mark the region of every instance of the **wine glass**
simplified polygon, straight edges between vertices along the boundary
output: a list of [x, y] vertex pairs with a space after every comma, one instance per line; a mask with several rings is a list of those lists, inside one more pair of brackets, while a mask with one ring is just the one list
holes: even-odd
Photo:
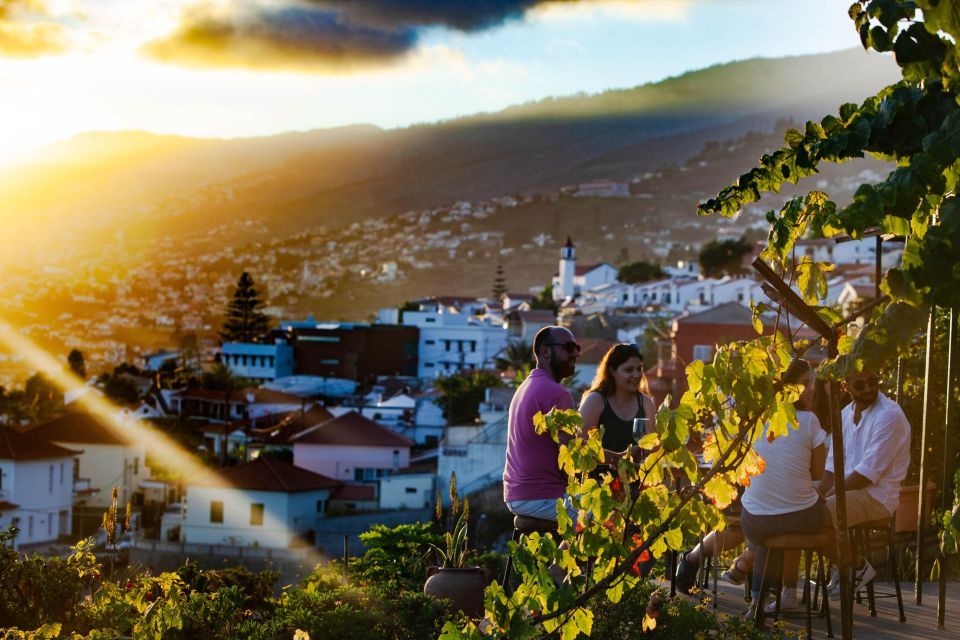
[[650, 418], [643, 417], [633, 419], [633, 428], [632, 433], [634, 441], [638, 443], [647, 434], [650, 423]]

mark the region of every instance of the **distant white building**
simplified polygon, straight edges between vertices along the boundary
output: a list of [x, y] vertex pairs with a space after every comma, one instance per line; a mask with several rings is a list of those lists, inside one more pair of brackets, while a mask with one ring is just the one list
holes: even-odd
[[799, 239], [795, 245], [795, 252], [797, 260], [806, 257], [818, 262], [830, 261], [838, 265], [847, 264], [869, 264], [875, 262], [876, 256], [876, 239], [871, 237], [839, 243], [832, 238]]
[[431, 378], [455, 373], [461, 369], [482, 368], [490, 366], [496, 356], [507, 345], [507, 331], [501, 323], [497, 324], [465, 314], [440, 311], [408, 311], [403, 314], [402, 324], [419, 327], [419, 348], [418, 377]]
[[74, 489], [73, 476], [74, 458], [80, 451], [59, 446], [41, 439], [0, 426], [0, 529], [5, 529], [12, 524], [21, 530], [14, 542], [14, 550], [20, 546], [56, 542], [59, 536], [72, 534], [72, 504]]
[[317, 521], [325, 516], [331, 493], [342, 484], [327, 477], [276, 459], [259, 458], [254, 461], [227, 468], [191, 482], [186, 488], [186, 502], [181, 529], [181, 541], [198, 544], [223, 544], [277, 548], [288, 548], [297, 538], [317, 528]]
[[619, 182], [607, 179], [599, 179], [593, 181], [579, 184], [574, 193], [574, 197], [630, 197], [629, 185], [624, 182]]
[[582, 292], [594, 289], [600, 286], [617, 282], [618, 270], [608, 263], [581, 265], [576, 265], [576, 250], [571, 238], [568, 237], [565, 245], [561, 248], [561, 252], [558, 271], [552, 279], [553, 295], [554, 300], [561, 301], [578, 295]]

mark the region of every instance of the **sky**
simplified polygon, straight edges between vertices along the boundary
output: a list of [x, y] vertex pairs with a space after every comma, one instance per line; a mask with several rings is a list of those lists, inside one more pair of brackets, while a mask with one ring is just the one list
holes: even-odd
[[717, 64], [759, 56], [774, 57], [831, 51], [860, 46], [847, 12], [848, 0], [459, 0], [0, 0], [0, 162], [14, 162], [32, 148], [88, 131], [137, 130], [200, 137], [242, 137], [363, 123], [389, 128], [456, 117], [547, 97], [634, 86]]

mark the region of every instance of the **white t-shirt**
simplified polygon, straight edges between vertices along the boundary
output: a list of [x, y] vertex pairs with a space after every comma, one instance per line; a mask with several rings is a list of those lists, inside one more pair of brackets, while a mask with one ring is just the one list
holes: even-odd
[[[865, 489], [870, 496], [885, 506], [892, 515], [899, 504], [900, 487], [909, 466], [911, 437], [910, 427], [902, 408], [882, 393], [878, 393], [878, 397], [875, 403], [862, 412], [860, 422], [854, 425], [853, 419], [855, 410], [853, 402], [846, 406], [841, 413], [844, 453], [845, 475], [855, 471], [872, 481]], [[833, 456], [827, 458], [826, 471], [834, 472]]]
[[742, 497], [742, 506], [752, 515], [776, 515], [799, 511], [813, 506], [819, 498], [810, 471], [812, 450], [825, 442], [827, 435], [822, 429], [816, 416], [808, 411], [797, 411], [798, 428], [789, 430], [787, 435], [775, 438], [772, 443], [767, 440], [768, 424], [761, 438], [754, 444], [755, 451], [765, 460], [765, 469], [762, 474], [753, 477]]

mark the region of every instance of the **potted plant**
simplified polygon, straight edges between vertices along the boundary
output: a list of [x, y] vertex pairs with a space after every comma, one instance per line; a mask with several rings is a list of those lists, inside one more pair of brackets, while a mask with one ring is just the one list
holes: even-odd
[[[454, 610], [459, 610], [474, 618], [482, 617], [484, 612], [483, 597], [486, 585], [490, 582], [491, 576], [487, 569], [467, 564], [470, 557], [468, 550], [468, 532], [469, 502], [464, 498], [463, 508], [453, 528], [444, 534], [444, 549], [432, 544], [429, 553], [435, 553], [439, 564], [428, 567], [424, 593], [436, 597], [450, 600]], [[451, 477], [451, 505], [452, 515], [456, 516], [460, 507], [456, 493], [455, 477]], [[438, 494], [437, 514], [439, 519], [443, 516]]]

